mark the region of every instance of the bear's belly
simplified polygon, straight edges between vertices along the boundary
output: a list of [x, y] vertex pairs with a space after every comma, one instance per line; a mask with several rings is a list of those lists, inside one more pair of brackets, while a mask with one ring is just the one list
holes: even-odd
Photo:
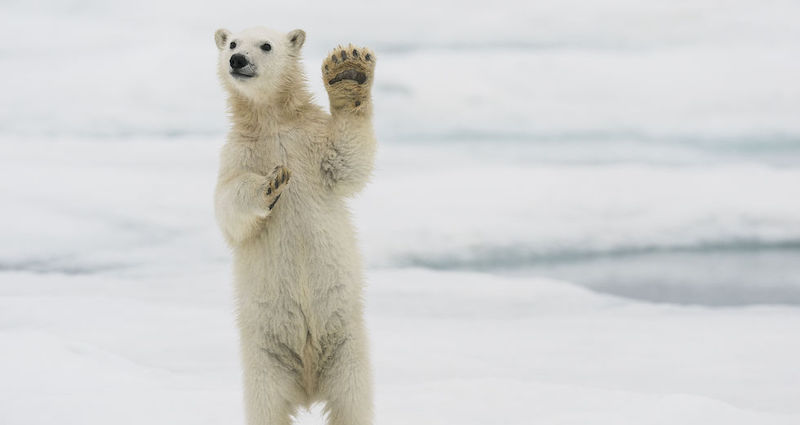
[[279, 208], [267, 220], [262, 234], [251, 243], [238, 248], [234, 254], [237, 297], [239, 306], [239, 322], [242, 328], [243, 343], [253, 343], [288, 370], [302, 372], [305, 380], [321, 367], [320, 360], [328, 357], [332, 348], [348, 337], [348, 323], [361, 316], [360, 294], [362, 285], [359, 254], [345, 208], [309, 208], [288, 210], [296, 205], [288, 202]]

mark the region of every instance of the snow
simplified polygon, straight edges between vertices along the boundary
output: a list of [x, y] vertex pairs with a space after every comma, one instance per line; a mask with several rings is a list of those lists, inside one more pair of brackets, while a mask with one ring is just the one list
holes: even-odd
[[[570, 246], [569, 236], [592, 238], [595, 230], [632, 216], [623, 203], [643, 198], [642, 192], [611, 199], [566, 190], [593, 176], [597, 193], [627, 178], [646, 179], [655, 190], [670, 190], [668, 179], [695, 172], [712, 174], [711, 187], [695, 187], [697, 197], [741, 173], [759, 177], [746, 194], [752, 200], [766, 197], [762, 206], [776, 222], [732, 229], [768, 237], [770, 227], [792, 219], [793, 200], [782, 200], [768, 190], [797, 178], [796, 171], [743, 165], [675, 172], [617, 165], [589, 176], [570, 166], [501, 167], [454, 156], [449, 168], [435, 167], [436, 154], [419, 163], [420, 148], [383, 148], [375, 181], [354, 204], [368, 264], [368, 314], [376, 376], [377, 423], [531, 423], [690, 423], [795, 423], [800, 417], [797, 406], [800, 311], [796, 306], [759, 306], [720, 308], [643, 303], [588, 291], [573, 284], [543, 278], [409, 267], [402, 254], [422, 259], [460, 255], [469, 258], [471, 244], [520, 243]], [[0, 394], [0, 422], [9, 424], [68, 423], [241, 423], [240, 387], [228, 256], [213, 222], [210, 201], [218, 143], [206, 141], [140, 141], [111, 143], [64, 141], [2, 144], [1, 192], [7, 203], [2, 211], [3, 233], [0, 296]], [[676, 226], [670, 237], [681, 239], [680, 229], [699, 217], [748, 206], [736, 194], [696, 206], [696, 210], [657, 213], [661, 196], [657, 193], [644, 201], [638, 233]], [[521, 175], [540, 182], [539, 174], [551, 176], [552, 185], [523, 196], [501, 181]], [[578, 205], [588, 212], [559, 226], [558, 216]], [[319, 407], [300, 416], [300, 423], [319, 423]], [[563, 195], [541, 210], [531, 198]], [[600, 224], [588, 219], [593, 209], [608, 210]], [[428, 205], [428, 215], [407, 206]], [[483, 202], [468, 203], [475, 190]], [[443, 200], [437, 195], [447, 188], [452, 195]], [[616, 242], [597, 238], [597, 245]], [[417, 191], [424, 180], [432, 186]]]
[[[216, 80], [213, 30], [262, 24], [285, 30], [306, 29], [305, 66], [319, 103], [326, 101], [317, 69], [326, 51], [344, 40], [371, 46], [377, 53], [376, 130], [381, 142], [373, 184], [351, 203], [367, 268], [367, 315], [374, 361], [377, 424], [793, 424], [800, 423], [800, 187], [800, 87], [799, 83], [800, 4], [792, 1], [712, 0], [664, 3], [627, 0], [561, 1], [313, 3], [228, 2], [203, 6], [185, 0], [121, 2], [76, 1], [4, 2], [0, 16], [0, 355], [0, 424], [190, 424], [243, 423], [229, 256], [213, 220], [212, 202], [218, 154], [226, 128], [224, 96]], [[297, 417], [300, 424], [322, 424], [319, 405]]]
[[[417, 269], [382, 269], [369, 272], [368, 313], [376, 375], [377, 424], [398, 424], [416, 421], [434, 424], [463, 423], [637, 423], [646, 424], [723, 422], [737, 424], [792, 424], [800, 418], [796, 404], [800, 371], [794, 367], [800, 347], [793, 339], [800, 322], [797, 308], [765, 307], [721, 309], [645, 304], [592, 293], [570, 284], [543, 279], [510, 279], [475, 273], [440, 272]], [[241, 423], [239, 375], [228, 272], [223, 265], [142, 278], [6, 273], [0, 294], [0, 348], [5, 360], [0, 363], [1, 421], [8, 424], [83, 423]], [[303, 413], [300, 423], [320, 423], [319, 415]]]
[[800, 128], [795, 112], [800, 108], [800, 88], [796, 83], [800, 62], [796, 54], [800, 5], [792, 0], [659, 2], [634, 0], [456, 1], [364, 2], [345, 0], [334, 3], [293, 2], [284, 4], [235, 1], [199, 6], [190, 0], [118, 2], [49, 0], [44, 2], [9, 2], [0, 16], [0, 92], [13, 95], [13, 101], [0, 105], [0, 121], [5, 131], [25, 135], [78, 135], [84, 137], [135, 137], [142, 134], [205, 135], [224, 131], [224, 100], [217, 83], [212, 33], [220, 26], [235, 30], [259, 23], [288, 31], [298, 26], [306, 29], [305, 64], [318, 99], [326, 99], [318, 73], [323, 55], [343, 40], [370, 45], [380, 55], [375, 88], [379, 127], [394, 137], [445, 136], [467, 132], [534, 136], [633, 135], [640, 137], [702, 137], [722, 143], [738, 138], [796, 134]]

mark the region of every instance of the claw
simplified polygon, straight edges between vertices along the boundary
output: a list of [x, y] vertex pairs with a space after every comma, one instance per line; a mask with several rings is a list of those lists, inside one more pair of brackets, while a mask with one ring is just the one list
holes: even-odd
[[268, 207], [269, 210], [272, 210], [275, 205], [280, 197], [282, 195], [280, 194], [279, 194]]

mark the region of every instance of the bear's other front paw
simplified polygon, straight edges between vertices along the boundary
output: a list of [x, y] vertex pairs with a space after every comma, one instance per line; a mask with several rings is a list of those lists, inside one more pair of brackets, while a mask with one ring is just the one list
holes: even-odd
[[291, 176], [290, 170], [279, 164], [267, 178], [263, 188], [263, 195], [266, 203], [267, 211], [271, 211], [275, 206]]
[[323, 79], [331, 101], [332, 109], [340, 109], [344, 107], [358, 109], [368, 102], [373, 78], [376, 60], [373, 52], [366, 48], [356, 48], [351, 44], [346, 47], [340, 46], [330, 52], [323, 62], [322, 69]]

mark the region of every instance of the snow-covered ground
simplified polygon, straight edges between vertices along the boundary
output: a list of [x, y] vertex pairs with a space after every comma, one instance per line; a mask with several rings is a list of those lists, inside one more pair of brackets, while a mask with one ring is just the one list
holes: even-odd
[[[775, 186], [788, 187], [800, 177], [793, 169], [740, 166], [675, 171], [616, 165], [589, 172], [582, 166], [501, 166], [483, 156], [480, 162], [452, 155], [449, 167], [436, 166], [441, 159], [428, 147], [382, 148], [376, 180], [354, 205], [369, 266], [368, 319], [374, 345], [378, 424], [426, 423], [523, 424], [534, 423], [710, 423], [792, 424], [800, 420], [800, 367], [800, 308], [788, 306], [720, 308], [642, 303], [588, 291], [573, 284], [528, 275], [421, 269], [428, 262], [435, 268], [481, 268], [486, 261], [508, 261], [507, 267], [535, 264], [540, 252], [578, 245], [600, 249], [639, 237], [659, 243], [659, 228], [672, 235], [663, 243], [692, 243], [692, 217], [728, 217], [733, 236], [770, 238], [770, 227], [794, 218], [790, 212], [797, 198], [784, 199], [768, 190]], [[4, 199], [0, 283], [0, 424], [77, 423], [241, 423], [240, 389], [228, 257], [214, 225], [210, 203], [218, 141], [128, 141], [108, 144], [67, 140], [0, 144], [0, 193]], [[568, 191], [591, 179], [594, 191], [613, 195], [615, 184], [630, 178], [647, 179], [654, 191], [677, 191], [667, 181], [689, 177], [685, 173], [708, 176], [706, 185], [686, 185], [697, 200], [736, 180], [754, 205], [773, 205], [764, 227], [739, 227], [730, 209], [746, 213], [750, 204], [731, 194], [686, 210], [670, 210], [664, 193], [651, 193], [638, 212], [626, 205], [646, 195], [638, 192], [608, 199], [590, 190]], [[517, 244], [533, 251], [493, 252], [494, 247]], [[303, 423], [320, 423], [319, 409], [298, 419]], [[522, 179], [526, 187], [503, 185], [504, 179]], [[722, 281], [713, 293], [722, 299], [727, 288]], [[715, 230], [726, 237], [725, 225]], [[427, 213], [414, 209], [424, 203]]]
[[[775, 307], [716, 309], [643, 304], [591, 293], [567, 283], [538, 279], [501, 279], [489, 275], [394, 269], [369, 272], [368, 320], [373, 342], [378, 424], [587, 424], [796, 424], [800, 417], [797, 407], [800, 347], [794, 339], [800, 326], [800, 314], [795, 308]], [[227, 271], [221, 266], [198, 266], [189, 270], [132, 279], [106, 275], [76, 276], [5, 272], [0, 290], [0, 352], [4, 358], [0, 365], [0, 422], [7, 424], [107, 424], [199, 424], [242, 423], [238, 364]], [[318, 411], [301, 416], [301, 424], [321, 423]]]
[[[223, 94], [215, 79], [213, 33], [220, 25], [234, 30], [254, 24], [306, 29], [305, 63], [313, 90], [324, 104], [317, 65], [328, 49], [345, 40], [374, 47], [379, 57], [375, 90], [376, 128], [381, 144], [374, 182], [352, 205], [368, 269], [368, 316], [375, 368], [377, 424], [796, 424], [800, 422], [800, 104], [800, 2], [775, 0], [665, 2], [624, 0], [463, 2], [445, 1], [291, 3], [225, 2], [209, 6], [187, 1], [54, 1], [7, 1], [0, 10], [0, 424], [238, 424], [243, 420], [227, 251], [214, 224], [211, 201], [218, 153], [226, 127]], [[319, 407], [297, 419], [302, 424], [320, 423]]]

